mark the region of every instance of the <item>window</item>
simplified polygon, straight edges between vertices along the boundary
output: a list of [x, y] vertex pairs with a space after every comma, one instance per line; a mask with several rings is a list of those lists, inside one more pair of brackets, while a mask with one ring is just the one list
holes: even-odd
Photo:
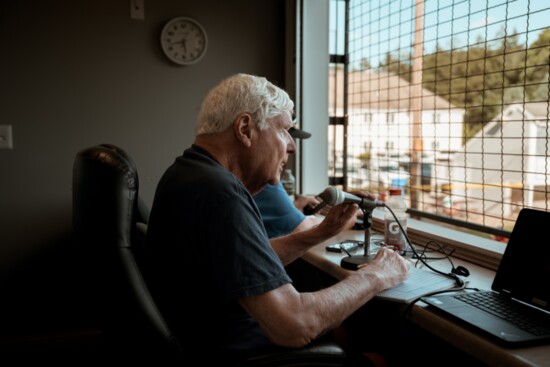
[[397, 114], [393, 112], [388, 112], [387, 116], [387, 120], [388, 124], [392, 124], [396, 122], [395, 115]]
[[[361, 189], [382, 193], [402, 180], [380, 180], [381, 176], [390, 172], [381, 168], [398, 167], [406, 173], [405, 192], [413, 217], [447, 226], [506, 242], [520, 209], [526, 206], [550, 211], [550, 196], [547, 189], [550, 180], [549, 107], [550, 57], [550, 3], [538, 0], [494, 0], [479, 2], [471, 0], [331, 0], [332, 31], [342, 32], [339, 46], [329, 45], [332, 60], [341, 60], [329, 66], [329, 116], [343, 117], [347, 134], [334, 134], [335, 126], [329, 126], [329, 146], [343, 147], [339, 153], [329, 152], [329, 163], [333, 168], [339, 164], [332, 159], [341, 153], [340, 162], [346, 161], [348, 169], [337, 180], [346, 190]], [[338, 9], [338, 18], [334, 18], [334, 9]]]

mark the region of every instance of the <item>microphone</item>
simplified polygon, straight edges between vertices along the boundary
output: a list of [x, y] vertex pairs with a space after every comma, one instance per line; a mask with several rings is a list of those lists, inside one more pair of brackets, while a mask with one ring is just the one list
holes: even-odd
[[385, 203], [381, 201], [365, 198], [360, 197], [337, 189], [336, 187], [329, 186], [320, 194], [318, 196], [322, 201], [326, 205], [336, 205], [344, 203], [347, 204], [358, 204], [359, 208], [371, 211], [378, 207], [384, 207]]
[[358, 255], [345, 257], [341, 259], [341, 266], [346, 269], [352, 270], [356, 270], [369, 261], [375, 256], [370, 253], [370, 237], [371, 215], [372, 211], [378, 207], [385, 207], [385, 203], [381, 201], [360, 197], [337, 189], [337, 188], [330, 186], [317, 196], [321, 203], [314, 207], [306, 206], [304, 209], [304, 213], [314, 213], [327, 205], [331, 206], [341, 204], [357, 204], [364, 212], [365, 217], [363, 221], [365, 232], [364, 251], [364, 255]]
[[312, 215], [316, 213], [328, 204], [323, 201], [321, 201], [318, 205], [314, 206], [313, 206], [309, 204], [304, 207], [303, 212], [306, 215]]

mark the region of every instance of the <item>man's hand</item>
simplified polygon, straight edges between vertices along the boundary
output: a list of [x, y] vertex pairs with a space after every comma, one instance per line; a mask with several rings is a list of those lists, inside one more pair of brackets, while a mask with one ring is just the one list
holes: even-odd
[[354, 191], [350, 191], [349, 193], [356, 196], [369, 199], [372, 200], [376, 200], [376, 196], [374, 194], [361, 190], [356, 190]]
[[320, 202], [319, 200], [312, 196], [295, 195], [294, 205], [299, 211], [303, 212], [305, 206], [309, 205], [313, 207], [317, 206]]
[[412, 263], [391, 249], [387, 248], [381, 248], [377, 253], [372, 261], [369, 262], [360, 268], [357, 272], [363, 272], [373, 275], [382, 283], [378, 285], [382, 288], [382, 290], [390, 288], [404, 281], [408, 277], [410, 268]]
[[[362, 190], [356, 190], [349, 192], [349, 193], [356, 196], [369, 199], [372, 200], [376, 200], [376, 195], [373, 194]], [[364, 215], [362, 210], [360, 208], [357, 212], [357, 218], [359, 219], [363, 219]]]
[[357, 204], [340, 204], [331, 207], [326, 215], [326, 216], [319, 226], [327, 235], [332, 236], [336, 235], [345, 229], [349, 229], [353, 227], [355, 223], [358, 211], [360, 210]]

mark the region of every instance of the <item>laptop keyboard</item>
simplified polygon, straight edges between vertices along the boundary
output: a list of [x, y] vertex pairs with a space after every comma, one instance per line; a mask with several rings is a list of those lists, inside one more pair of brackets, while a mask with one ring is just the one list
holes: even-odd
[[538, 336], [550, 333], [550, 323], [547, 316], [535, 314], [529, 308], [518, 303], [505, 298], [494, 292], [473, 292], [463, 294], [455, 295], [455, 298], [492, 314], [513, 323], [520, 328], [534, 335]]

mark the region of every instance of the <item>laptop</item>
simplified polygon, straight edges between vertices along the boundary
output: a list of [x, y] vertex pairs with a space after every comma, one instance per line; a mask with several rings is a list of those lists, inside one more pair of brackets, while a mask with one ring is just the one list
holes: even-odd
[[[429, 306], [455, 318], [499, 342], [510, 347], [550, 343], [550, 245], [549, 240], [550, 212], [524, 208], [519, 214], [492, 284], [491, 289], [471, 292], [458, 292], [451, 294], [421, 297], [422, 301], [426, 302]], [[491, 297], [490, 306], [505, 301], [507, 312], [511, 312], [511, 316], [502, 317], [484, 309], [483, 302], [477, 300], [477, 306], [463, 298], [483, 298], [487, 296]], [[529, 318], [520, 324], [510, 321], [512, 319], [520, 319], [524, 317]]]

